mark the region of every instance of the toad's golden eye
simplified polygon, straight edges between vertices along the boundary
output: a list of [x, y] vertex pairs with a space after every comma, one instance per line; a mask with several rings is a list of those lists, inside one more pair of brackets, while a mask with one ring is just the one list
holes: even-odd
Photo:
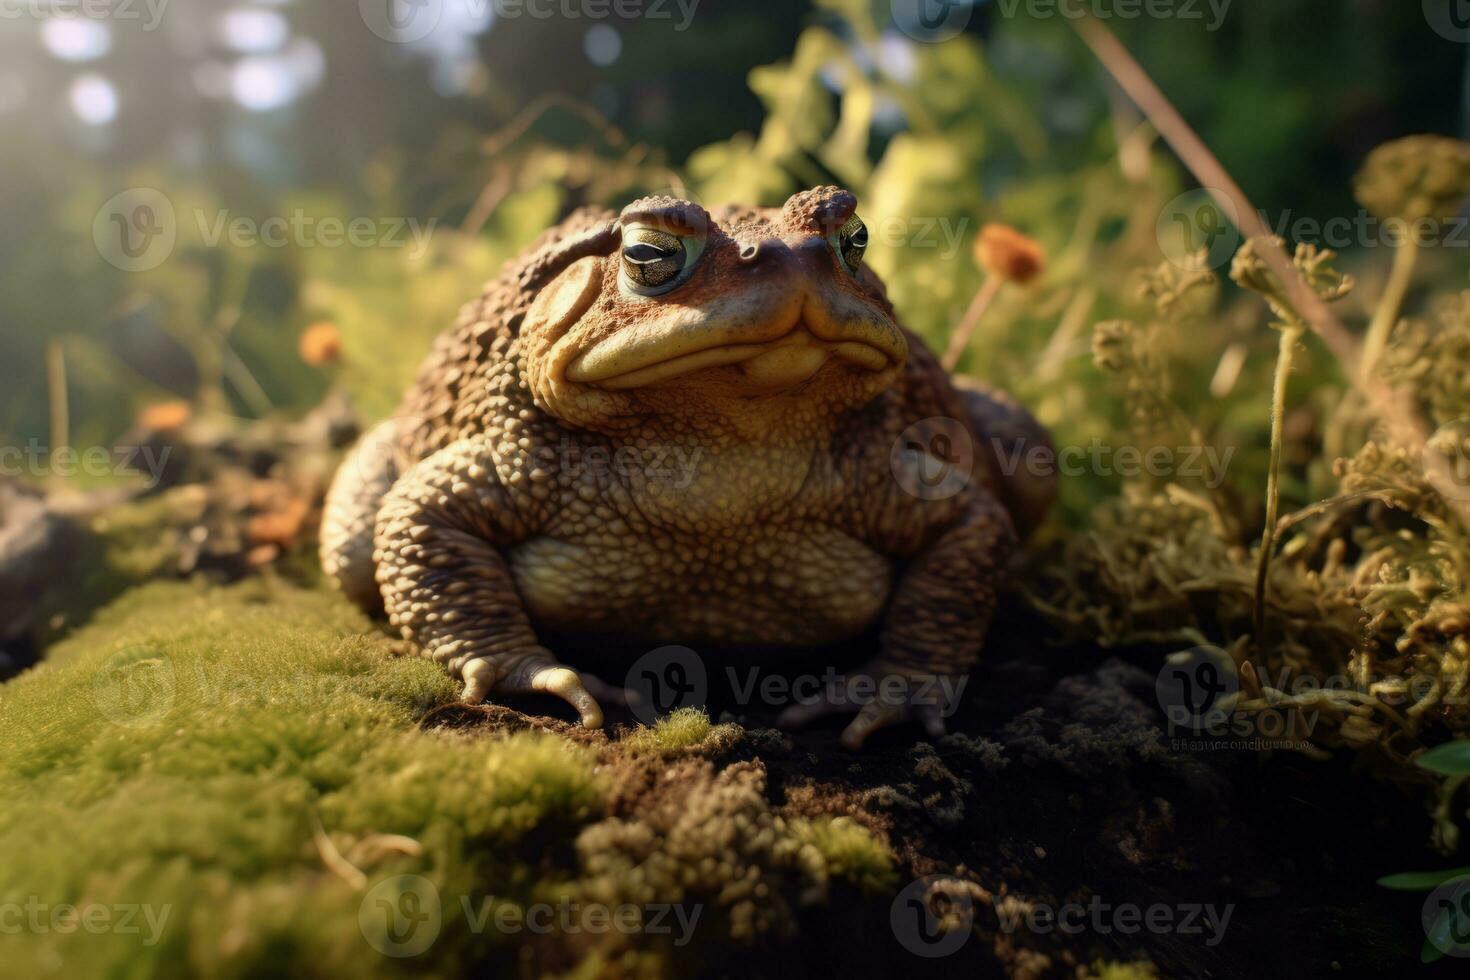
[[648, 228], [632, 228], [625, 233], [622, 252], [623, 270], [629, 281], [635, 288], [645, 290], [661, 288], [674, 281], [684, 269], [687, 261], [687, 251], [680, 238], [660, 230]]
[[848, 271], [855, 274], [860, 266], [868, 244], [868, 231], [863, 221], [854, 213], [837, 232], [835, 246], [837, 252]]

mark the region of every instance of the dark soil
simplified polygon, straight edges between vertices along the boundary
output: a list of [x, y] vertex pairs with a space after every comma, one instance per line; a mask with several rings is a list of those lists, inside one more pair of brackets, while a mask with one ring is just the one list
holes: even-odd
[[[1173, 744], [1155, 693], [1155, 650], [1129, 654], [1038, 646], [1042, 626], [1013, 613], [998, 629], [946, 737], [933, 744], [916, 741], [912, 727], [881, 732], [859, 753], [847, 752], [836, 741], [844, 719], [791, 735], [773, 730], [774, 711], [738, 705], [718, 664], [711, 664], [710, 715], [743, 723], [748, 736], [721, 764], [755, 760], [766, 768], [771, 802], [796, 815], [848, 814], [887, 836], [898, 855], [903, 882], [938, 874], [973, 883], [967, 901], [974, 932], [956, 951], [940, 956], [915, 956], [919, 932], [890, 923], [891, 900], [856, 900], [805, 915], [796, 938], [727, 969], [703, 962], [699, 974], [872, 977], [908, 974], [975, 977], [1073, 976], [1080, 967], [1150, 960], [1161, 978], [1448, 976], [1462, 964], [1419, 965], [1421, 894], [1386, 891], [1375, 883], [1382, 874], [1445, 864], [1427, 845], [1429, 822], [1419, 796], [1371, 779], [1344, 757], [1321, 763], [1291, 751], [1260, 752]], [[1007, 897], [1050, 906], [1079, 905], [1066, 930], [1002, 915]], [[1227, 921], [1217, 929], [1201, 910], [1211, 905]], [[1141, 917], [1152, 907], [1156, 926]]]

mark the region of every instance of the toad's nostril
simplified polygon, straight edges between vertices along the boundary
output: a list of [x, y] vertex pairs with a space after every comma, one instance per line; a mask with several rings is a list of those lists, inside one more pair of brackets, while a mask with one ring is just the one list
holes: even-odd
[[754, 262], [758, 257], [760, 253], [760, 245], [747, 245], [739, 254], [740, 261], [747, 263]]

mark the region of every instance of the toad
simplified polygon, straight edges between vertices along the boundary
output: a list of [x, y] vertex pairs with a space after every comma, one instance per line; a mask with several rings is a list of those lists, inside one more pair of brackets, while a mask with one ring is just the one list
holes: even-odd
[[666, 196], [639, 200], [620, 212], [580, 209], [533, 244], [438, 339], [395, 418], [368, 434], [343, 464], [329, 491], [321, 533], [323, 568], [350, 597], [385, 616], [419, 650], [463, 682], [463, 699], [474, 704], [493, 694], [547, 693], [569, 701], [589, 728], [603, 724], [601, 705], [622, 691], [596, 678], [597, 664], [564, 664], [542, 638], [552, 633], [726, 650], [828, 648], [870, 631], [878, 637], [876, 657], [784, 711], [780, 722], [793, 727], [830, 713], [855, 712], [841, 742], [855, 749], [875, 730], [906, 719], [942, 735], [951, 699], [935, 695], [934, 679], [961, 679], [976, 665], [1017, 540], [1042, 519], [1056, 490], [1051, 472], [1023, 463], [1049, 444], [1045, 431], [1007, 396], [948, 376], [919, 338], [899, 323], [880, 280], [863, 261], [868, 236], [851, 192], [827, 186], [793, 195], [781, 208], [705, 208]]

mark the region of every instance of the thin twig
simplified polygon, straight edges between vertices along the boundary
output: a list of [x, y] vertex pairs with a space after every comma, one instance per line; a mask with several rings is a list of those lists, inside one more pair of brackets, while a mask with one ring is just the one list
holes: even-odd
[[1036, 375], [1038, 380], [1048, 382], [1056, 380], [1068, 358], [1074, 355], [1072, 348], [1086, 326], [1097, 299], [1097, 291], [1091, 286], [1081, 288], [1065, 310], [1058, 326], [1037, 361]]
[[50, 419], [50, 435], [53, 451], [70, 446], [69, 419], [69, 398], [64, 346], [60, 340], [53, 340], [46, 347], [46, 357]]
[[1254, 617], [1255, 640], [1258, 647], [1264, 646], [1266, 608], [1266, 595], [1269, 570], [1274, 550], [1274, 538], [1277, 531], [1280, 498], [1279, 485], [1286, 397], [1295, 347], [1302, 335], [1304, 329], [1294, 326], [1283, 326], [1281, 330], [1279, 353], [1273, 386], [1271, 421], [1271, 443], [1268, 472], [1265, 521], [1257, 564], [1254, 599], [1255, 604]]
[[953, 371], [969, 345], [981, 320], [997, 295], [1003, 280], [999, 275], [989, 275], [972, 300], [958, 327], [952, 335], [942, 359], [942, 364], [947, 371]]
[[513, 187], [513, 172], [509, 166], [497, 166], [494, 176], [487, 182], [463, 221], [460, 230], [463, 235], [470, 237], [477, 236], [501, 202], [508, 196]]
[[227, 378], [242, 398], [260, 418], [272, 413], [274, 406], [265, 391], [244, 361], [232, 347], [229, 340], [240, 321], [244, 311], [244, 304], [255, 269], [254, 263], [246, 263], [241, 271], [236, 272], [224, 289], [229, 298], [221, 303], [214, 321], [214, 326], [218, 348], [220, 381]]
[[554, 108], [561, 108], [581, 118], [592, 126], [611, 148], [621, 148], [628, 142], [622, 131], [591, 105], [561, 93], [552, 92], [539, 96], [530, 103], [505, 126], [486, 137], [482, 145], [483, 152], [490, 157], [504, 150], [521, 138], [540, 118]]
[[1470, 500], [1465, 500], [1449, 463], [1441, 454], [1424, 452], [1432, 431], [1421, 416], [1409, 392], [1389, 386], [1371, 372], [1362, 372], [1363, 353], [1361, 344], [1303, 279], [1258, 212], [1221, 163], [1112, 32], [1092, 15], [1069, 20], [1077, 32], [1118, 84], [1149, 119], [1201, 185], [1247, 237], [1260, 239], [1260, 254], [1282, 284], [1294, 309], [1337, 359], [1345, 376], [1361, 391], [1367, 403], [1384, 424], [1388, 438], [1421, 454], [1426, 464], [1426, 477], [1464, 527], [1470, 530]]

